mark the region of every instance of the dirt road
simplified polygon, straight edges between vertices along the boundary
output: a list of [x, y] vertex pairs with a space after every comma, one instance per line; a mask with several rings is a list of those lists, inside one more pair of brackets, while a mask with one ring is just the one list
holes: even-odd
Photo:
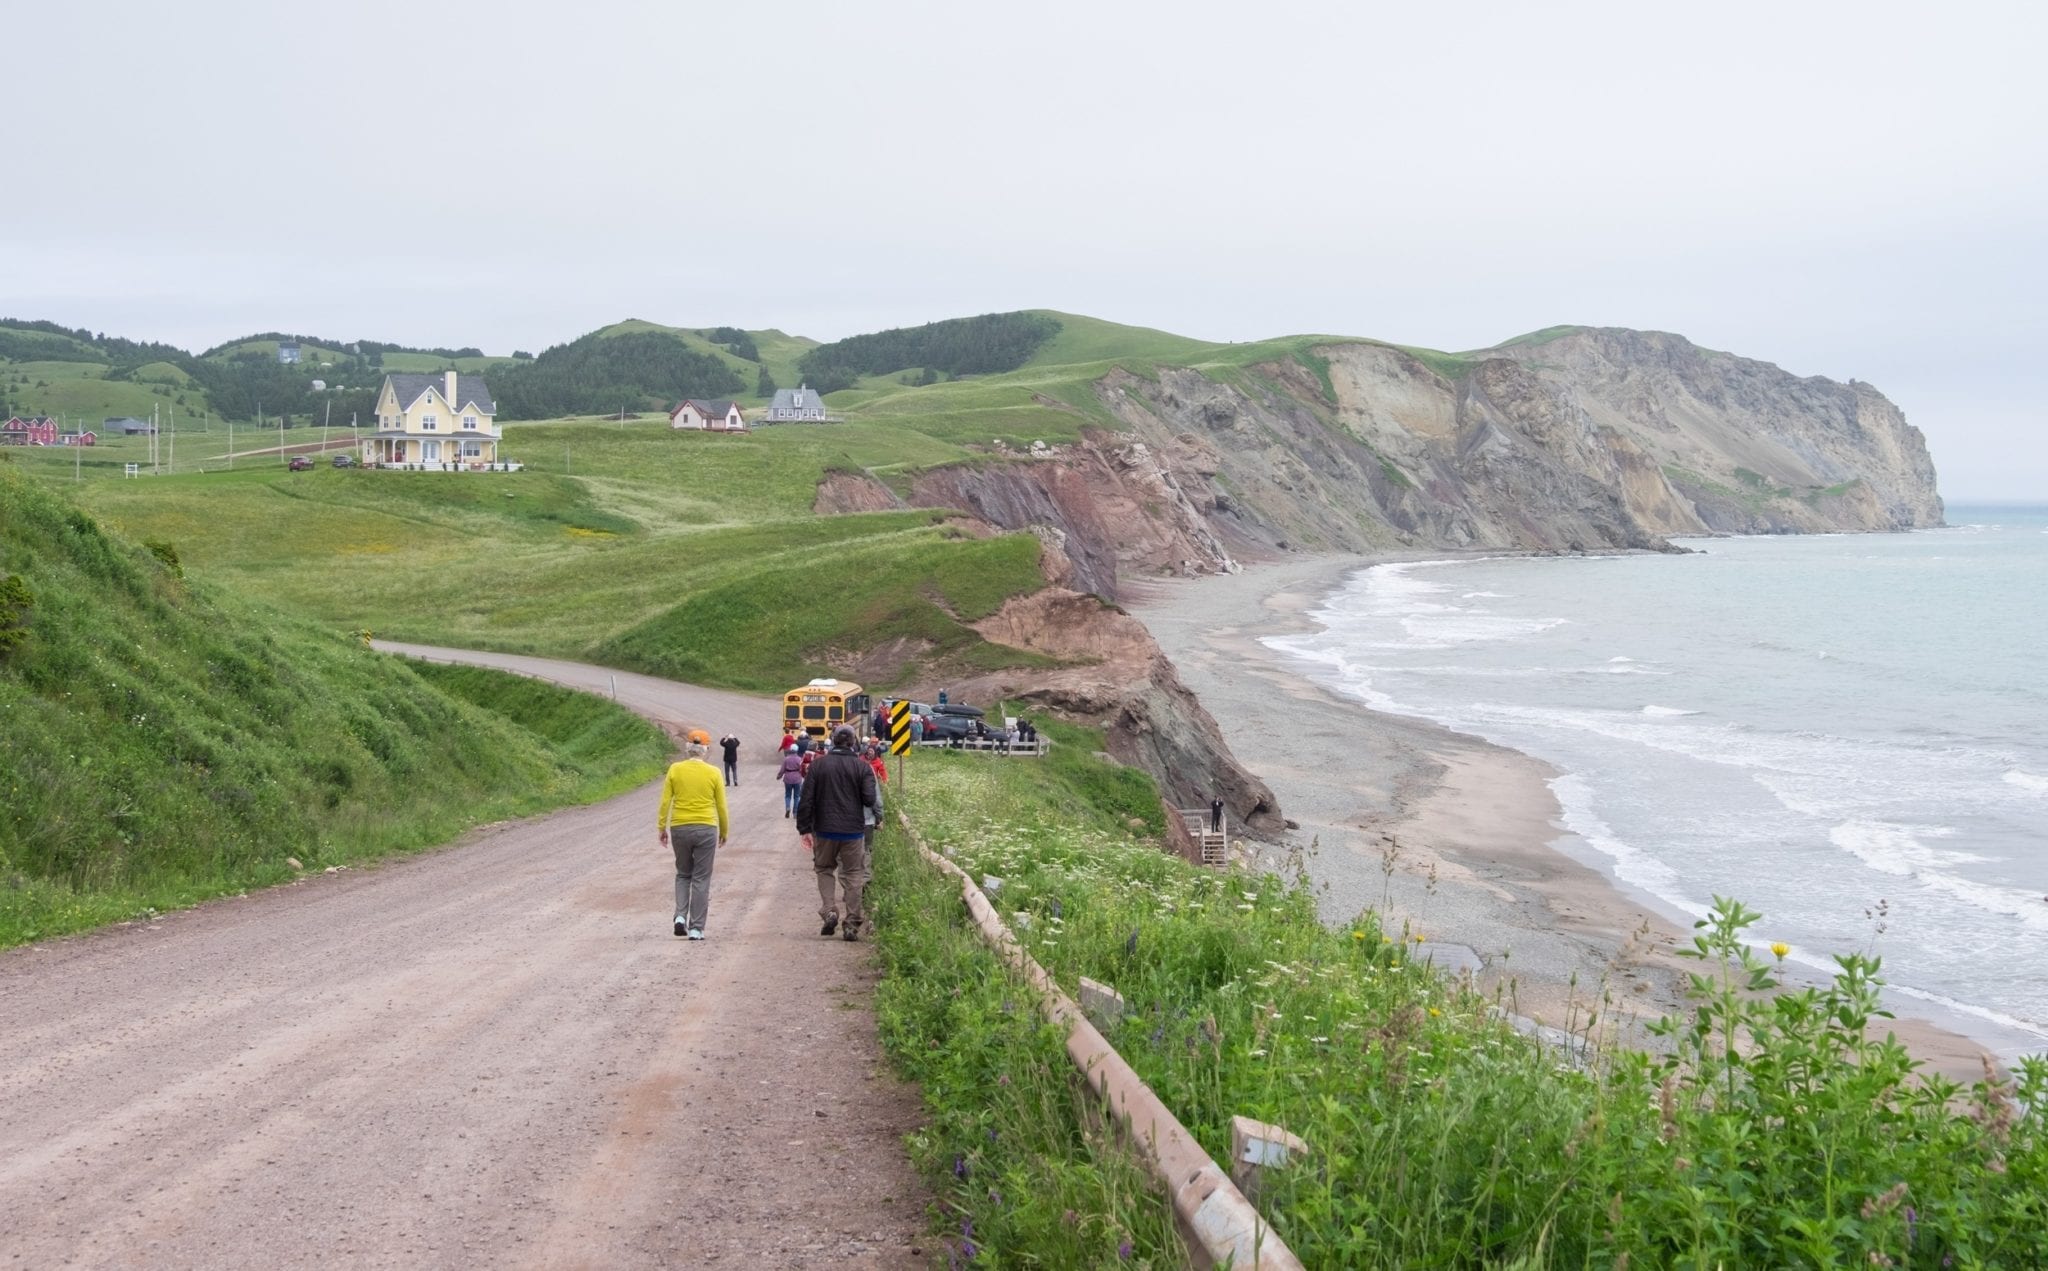
[[[774, 703], [620, 673], [619, 700], [646, 713], [743, 737], [730, 844], [718, 855], [705, 942], [671, 935], [672, 857], [655, 841], [655, 786], [588, 808], [483, 830], [450, 849], [378, 867], [331, 874], [152, 921], [0, 954], [0, 1267], [591, 1266], [895, 1267], [925, 1265], [924, 1193], [900, 1143], [918, 1121], [917, 1099], [885, 1070], [867, 1001], [874, 977], [871, 946], [818, 937], [814, 884], [774, 779]], [[461, 656], [608, 691], [611, 672], [523, 657]]]

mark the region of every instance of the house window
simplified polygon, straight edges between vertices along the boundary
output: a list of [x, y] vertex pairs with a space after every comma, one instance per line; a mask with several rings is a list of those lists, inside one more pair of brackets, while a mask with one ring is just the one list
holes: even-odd
[[437, 430], [437, 419], [435, 415], [431, 414], [425, 414], [421, 416], [421, 429], [424, 431], [433, 431]]
[[466, 441], [462, 444], [461, 453], [464, 458], [480, 458], [482, 453], [480, 442], [474, 441]]
[[477, 420], [475, 416], [464, 416], [462, 426], [464, 430], [473, 431], [477, 428]]

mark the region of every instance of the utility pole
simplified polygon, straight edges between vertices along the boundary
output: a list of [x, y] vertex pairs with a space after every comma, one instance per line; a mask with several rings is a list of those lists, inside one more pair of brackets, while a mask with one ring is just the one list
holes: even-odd
[[327, 400], [323, 420], [323, 427], [321, 451], [324, 455], [327, 448], [328, 440], [328, 429], [331, 422], [331, 413], [332, 401], [331, 397]]
[[168, 467], [171, 473], [175, 475], [175, 405], [167, 409], [170, 430], [169, 439], [169, 458]]
[[233, 427], [231, 415], [226, 417], [228, 436], [228, 470], [232, 471], [234, 456]]

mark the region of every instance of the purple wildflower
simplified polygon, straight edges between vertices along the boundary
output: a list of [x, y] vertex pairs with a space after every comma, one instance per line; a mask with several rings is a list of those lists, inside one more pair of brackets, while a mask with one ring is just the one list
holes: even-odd
[[965, 1179], [969, 1171], [964, 1156], [957, 1156], [952, 1170], [956, 1178]]
[[1914, 1206], [1908, 1205], [1905, 1208], [1906, 1233], [1909, 1246], [1915, 1242], [1917, 1227], [1917, 1214]]
[[1117, 1252], [1120, 1260], [1127, 1261], [1133, 1256], [1133, 1245], [1131, 1240], [1127, 1235], [1119, 1244]]

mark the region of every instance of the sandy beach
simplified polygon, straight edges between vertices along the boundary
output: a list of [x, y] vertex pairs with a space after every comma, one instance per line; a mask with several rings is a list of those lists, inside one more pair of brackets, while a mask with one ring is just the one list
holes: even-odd
[[[1692, 932], [1621, 889], [1576, 851], [1547, 783], [1556, 771], [1529, 756], [1421, 720], [1377, 712], [1316, 685], [1260, 641], [1262, 637], [1315, 628], [1310, 612], [1351, 573], [1380, 561], [1424, 558], [1408, 553], [1400, 557], [1307, 556], [1254, 565], [1239, 574], [1149, 581], [1130, 590], [1126, 605], [1148, 628], [1217, 722], [1237, 758], [1271, 786], [1292, 826], [1279, 844], [1252, 845], [1272, 864], [1297, 851], [1307, 853], [1325, 921], [1342, 922], [1369, 908], [1383, 912], [1390, 928], [1477, 955], [1476, 984], [1516, 1012], [1545, 1026], [1583, 1031], [1590, 1011], [1599, 1010], [1598, 1031], [1630, 1044], [1647, 1044], [1642, 1025], [1679, 1009], [1682, 973], [1699, 965], [1674, 955]], [[1890, 1025], [1917, 1056], [1961, 1081], [1982, 1077], [1980, 1044], [1932, 1023], [1901, 1017]], [[1456, 966], [1463, 953], [1446, 947], [1440, 960]]]

